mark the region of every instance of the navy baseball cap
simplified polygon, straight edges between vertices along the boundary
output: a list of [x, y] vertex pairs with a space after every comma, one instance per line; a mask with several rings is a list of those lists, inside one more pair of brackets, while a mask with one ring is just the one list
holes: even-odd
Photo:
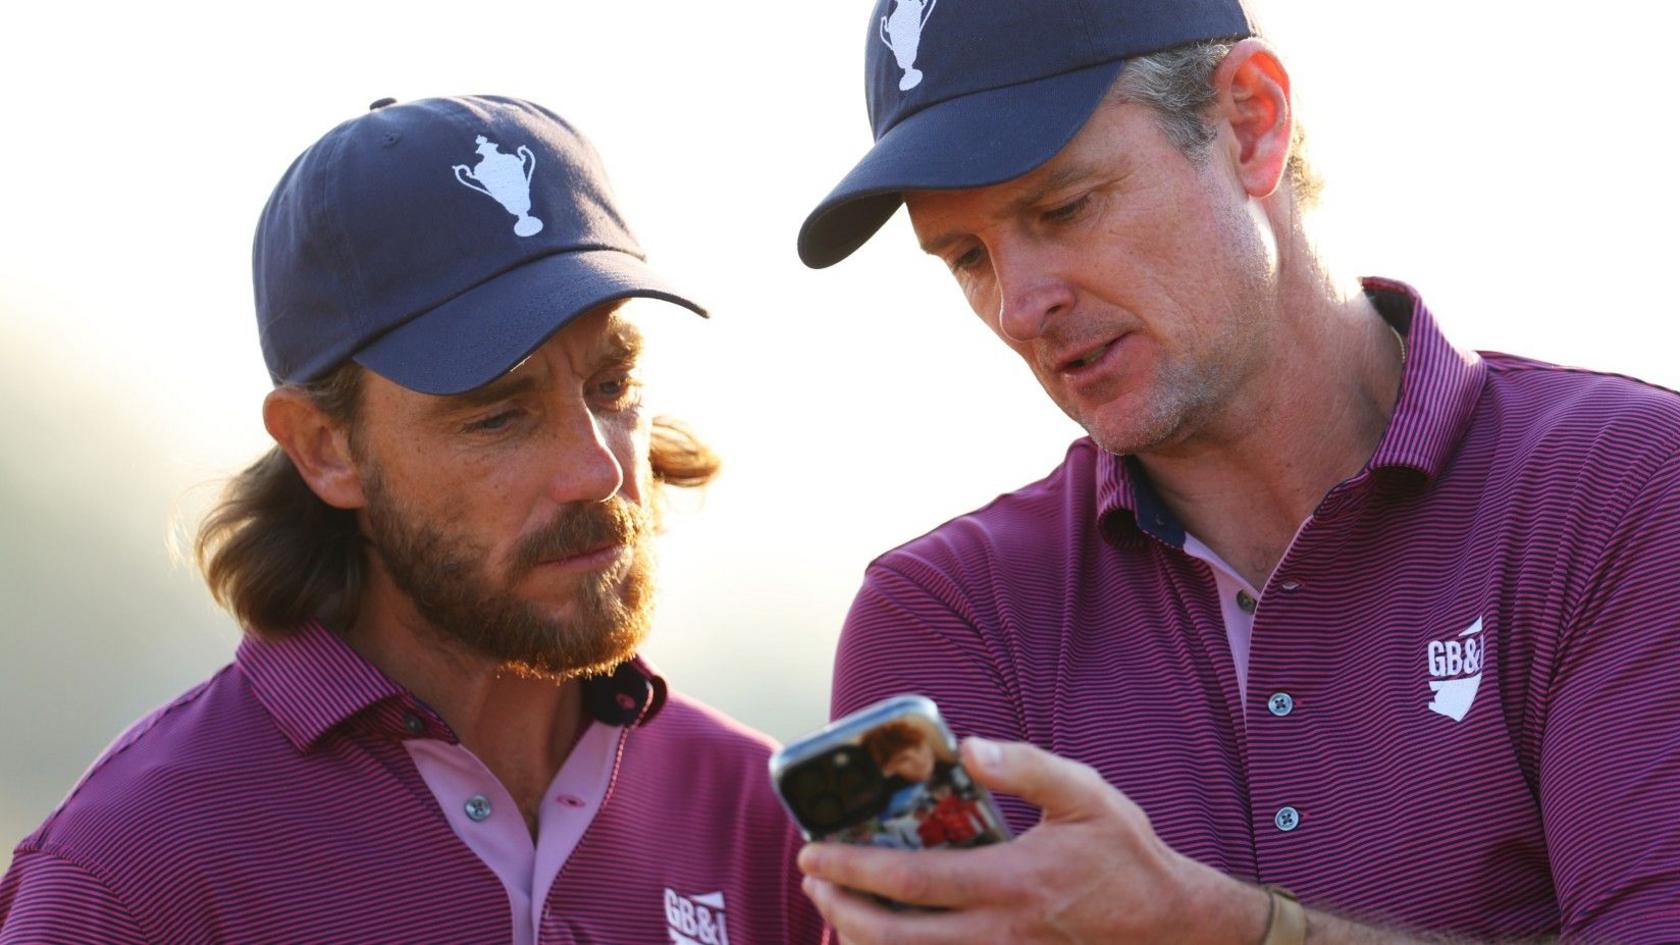
[[800, 257], [810, 268], [828, 267], [850, 255], [883, 225], [901, 204], [904, 190], [975, 188], [1004, 182], [1031, 171], [1058, 153], [1085, 123], [1129, 58], [1192, 42], [1249, 36], [1254, 29], [1238, 0], [876, 0], [866, 42], [867, 100], [876, 144], [806, 220], [797, 239]]
[[329, 132], [292, 163], [271, 196], [258, 223], [253, 252], [256, 307], [264, 357], [276, 385], [317, 379], [348, 358], [407, 388], [429, 394], [453, 394], [479, 387], [511, 369], [570, 320], [606, 302], [633, 296], [662, 299], [707, 314], [652, 271], [616, 206], [598, 155], [585, 139], [558, 115], [528, 102], [491, 95], [396, 103], [388, 98]]

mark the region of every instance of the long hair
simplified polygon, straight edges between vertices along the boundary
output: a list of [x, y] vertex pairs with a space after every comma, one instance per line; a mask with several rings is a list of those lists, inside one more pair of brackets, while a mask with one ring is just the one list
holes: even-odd
[[922, 732], [908, 722], [894, 721], [878, 726], [861, 737], [860, 743], [879, 767], [883, 767], [901, 752], [922, 745], [927, 740]]
[[[285, 635], [312, 618], [341, 629], [354, 623], [367, 572], [366, 553], [354, 512], [329, 506], [312, 491], [283, 450], [277, 446], [228, 482], [217, 504], [199, 525], [193, 554], [215, 600], [250, 631], [272, 637]], [[719, 457], [682, 424], [665, 416], [652, 420], [650, 460], [656, 486], [699, 487], [711, 481], [722, 464]], [[329, 418], [350, 430], [353, 442], [360, 405], [362, 368], [348, 361], [319, 380], [298, 386]]]

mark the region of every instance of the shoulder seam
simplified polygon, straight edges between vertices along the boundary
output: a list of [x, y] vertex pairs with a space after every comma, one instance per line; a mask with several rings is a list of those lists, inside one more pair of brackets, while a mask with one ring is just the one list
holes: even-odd
[[[36, 834], [44, 835], [67, 807], [82, 791], [90, 781], [115, 759], [125, 754], [154, 730], [167, 718], [178, 710], [195, 702], [221, 677], [234, 669], [234, 664], [230, 663], [152, 715], [142, 730], [133, 733], [122, 746], [101, 756], [78, 780], [71, 790], [43, 822]], [[119, 738], [131, 735], [131, 730], [125, 730]]]
[[[1652, 453], [1648, 468], [1641, 470], [1637, 486], [1630, 489], [1628, 495], [1636, 497], [1644, 493], [1661, 470], [1675, 462], [1680, 456], [1680, 446], [1673, 446], [1664, 454]], [[1614, 521], [1605, 531], [1607, 542], [1620, 533], [1630, 514], [1634, 503], [1630, 501], [1623, 504]], [[1596, 549], [1594, 566], [1588, 582], [1589, 587], [1600, 578], [1609, 549], [1609, 545]], [[1561, 625], [1569, 636], [1573, 638], [1575, 625], [1579, 615], [1579, 601], [1564, 615]]]
[[1044, 475], [1007, 492], [1000, 493], [984, 503], [972, 509], [950, 517], [915, 536], [897, 544], [879, 554], [869, 562], [869, 566], [877, 565], [887, 558], [922, 540], [934, 535], [956, 522], [981, 515], [1001, 502], [1042, 484], [1064, 471], [1075, 451], [1084, 448], [1097, 448], [1088, 436], [1082, 436], [1069, 443], [1060, 461]]
[[1657, 392], [1680, 396], [1680, 392], [1641, 378], [1621, 373], [1576, 366], [1562, 365], [1495, 351], [1478, 351], [1489, 371], [1505, 374], [1526, 373], [1550, 373], [1587, 376], [1615, 380], [1624, 380]]
[[52, 843], [41, 843], [33, 845], [19, 845], [17, 854], [46, 856], [66, 864], [84, 873], [101, 886], [137, 930], [149, 941], [162, 942], [165, 938], [152, 933], [140, 919], [131, 906], [116, 890], [114, 885], [102, 870], [85, 861], [60, 845]]

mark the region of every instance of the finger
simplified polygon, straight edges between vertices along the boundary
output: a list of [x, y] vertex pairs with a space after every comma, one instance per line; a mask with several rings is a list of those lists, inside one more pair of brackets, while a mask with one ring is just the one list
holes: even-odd
[[1006, 883], [1012, 874], [1009, 862], [1000, 857], [1007, 844], [968, 850], [925, 850], [913, 851], [857, 846], [843, 843], [821, 842], [809, 844], [799, 853], [798, 866], [808, 876], [857, 891], [879, 895], [898, 902], [927, 907], [951, 908], [998, 901], [1007, 896]]
[[987, 927], [988, 919], [980, 913], [959, 911], [934, 912], [890, 909], [867, 897], [823, 880], [807, 877], [804, 881], [804, 890], [825, 920], [835, 931], [842, 945], [970, 945], [975, 942], [998, 941], [999, 929]]
[[1024, 742], [999, 742], [970, 736], [962, 744], [964, 765], [975, 780], [992, 790], [1015, 795], [1042, 809], [1046, 820], [1082, 820], [1097, 816], [1117, 800], [1129, 805], [1129, 801], [1088, 766], [1055, 755]]

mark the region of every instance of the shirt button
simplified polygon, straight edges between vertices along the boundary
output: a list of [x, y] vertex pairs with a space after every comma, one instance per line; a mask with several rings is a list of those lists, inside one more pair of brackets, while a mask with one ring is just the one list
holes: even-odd
[[1299, 812], [1291, 806], [1285, 806], [1277, 811], [1274, 817], [1274, 823], [1277, 829], [1283, 832], [1291, 832], [1299, 826], [1300, 820]]
[[483, 822], [491, 815], [491, 802], [482, 795], [475, 795], [465, 802], [465, 812], [470, 819], [475, 822]]
[[1282, 590], [1286, 592], [1296, 592], [1301, 586], [1300, 582], [1293, 580], [1285, 580], [1279, 585]]
[[1251, 614], [1255, 612], [1257, 605], [1257, 601], [1245, 590], [1238, 590], [1236, 597], [1236, 601], [1239, 607], [1244, 613]]
[[413, 713], [405, 713], [402, 720], [402, 723], [405, 729], [412, 734], [417, 735], [422, 734], [425, 728], [423, 720], [417, 715]]
[[1277, 692], [1270, 696], [1268, 702], [1269, 711], [1274, 715], [1281, 718], [1290, 715], [1294, 706], [1292, 696], [1285, 692]]

